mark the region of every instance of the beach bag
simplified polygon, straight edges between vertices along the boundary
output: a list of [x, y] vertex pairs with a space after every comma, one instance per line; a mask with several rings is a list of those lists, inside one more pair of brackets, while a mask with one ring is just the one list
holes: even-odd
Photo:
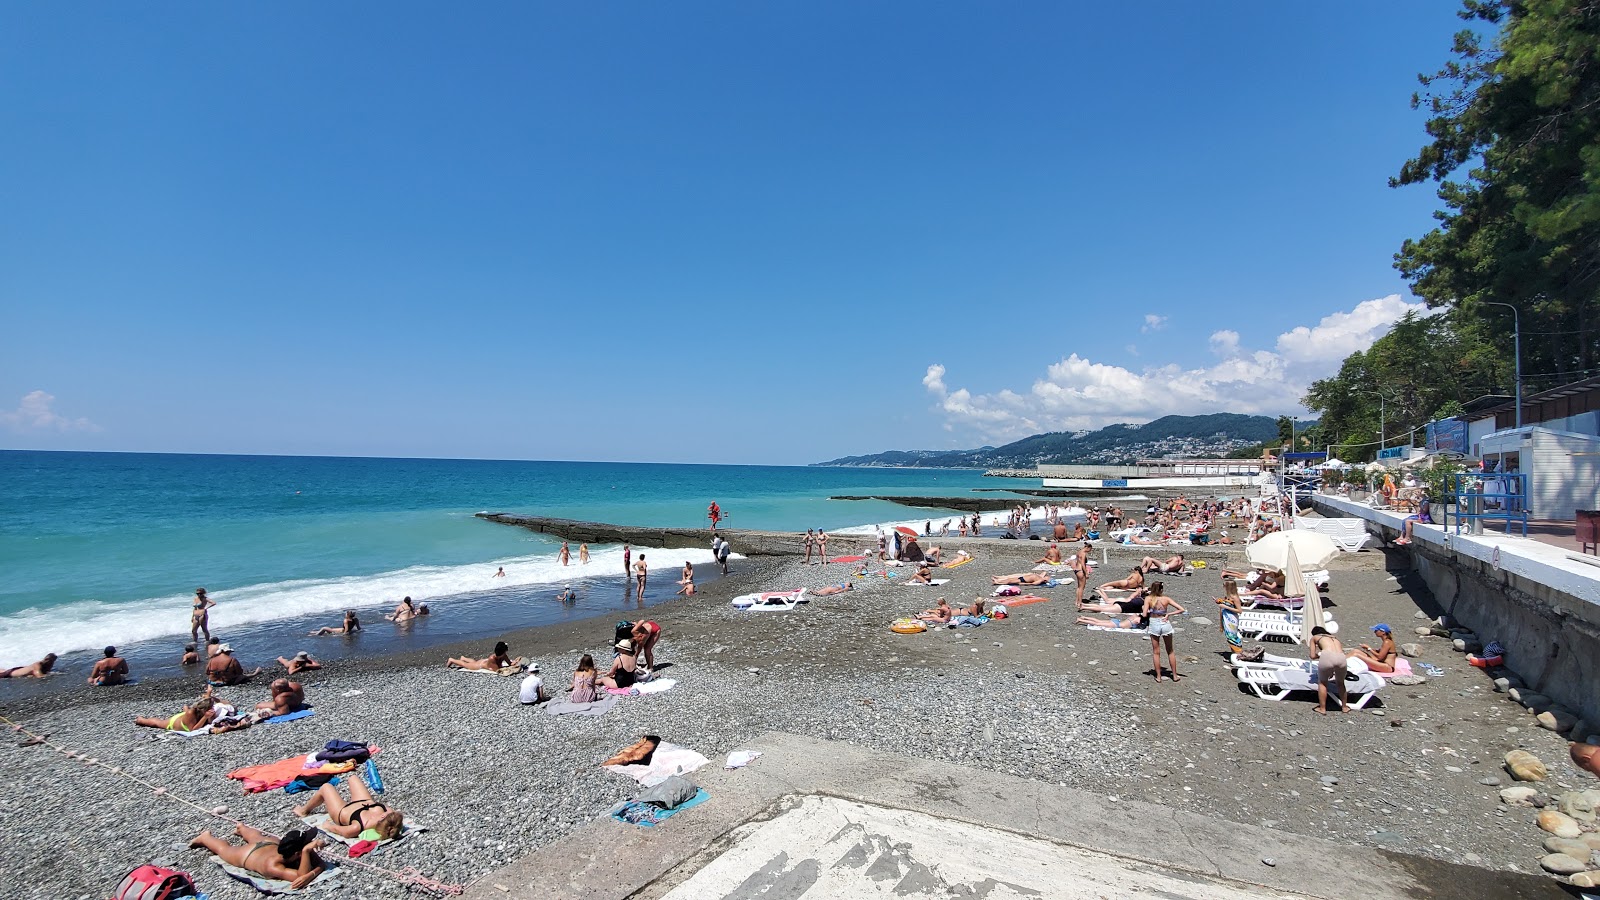
[[172, 898], [193, 897], [198, 895], [191, 876], [182, 871], [150, 865], [142, 865], [132, 870], [124, 877], [113, 895], [112, 900], [168, 900]]

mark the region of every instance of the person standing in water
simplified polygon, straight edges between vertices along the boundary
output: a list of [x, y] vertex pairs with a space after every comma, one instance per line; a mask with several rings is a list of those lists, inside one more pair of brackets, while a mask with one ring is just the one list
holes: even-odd
[[199, 643], [199, 634], [203, 631], [208, 642], [211, 636], [208, 625], [208, 609], [216, 605], [215, 601], [209, 599], [205, 587], [196, 588], [196, 597], [192, 607], [191, 620], [191, 638], [193, 642]]
[[645, 554], [641, 553], [637, 561], [634, 565], [634, 572], [637, 584], [637, 595], [641, 601], [644, 597], [647, 583], [648, 569]]
[[559, 553], [560, 562], [564, 566], [568, 566], [570, 559], [570, 552], [568, 542], [564, 540], [561, 545]]
[[625, 581], [625, 585], [630, 583], [629, 580], [632, 576], [631, 555], [631, 545], [625, 544], [622, 557]]
[[579, 560], [581, 564], [588, 564], [590, 561], [590, 556], [587, 543], [580, 543], [579, 554]]

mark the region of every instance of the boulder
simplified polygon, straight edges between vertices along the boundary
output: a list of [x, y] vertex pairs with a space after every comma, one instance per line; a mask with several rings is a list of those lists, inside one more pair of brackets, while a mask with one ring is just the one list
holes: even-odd
[[1513, 750], [1506, 754], [1504, 761], [1506, 769], [1513, 778], [1519, 781], [1544, 781], [1548, 776], [1548, 771], [1545, 765], [1537, 757], [1525, 750]]
[[1565, 733], [1571, 731], [1577, 719], [1571, 712], [1559, 707], [1552, 707], [1537, 714], [1536, 720], [1541, 727], [1559, 733]]
[[1588, 869], [1587, 860], [1574, 858], [1564, 854], [1554, 853], [1542, 857], [1539, 862], [1542, 868], [1549, 872], [1559, 875], [1575, 875]]
[[1414, 634], [1422, 637], [1431, 636], [1433, 632], [1431, 628], [1425, 627], [1418, 627], [1414, 629]]
[[1570, 817], [1556, 810], [1547, 809], [1541, 811], [1537, 817], [1537, 823], [1539, 828], [1558, 837], [1571, 838], [1579, 838], [1583, 833], [1581, 825]]
[[[1508, 805], [1519, 806], [1530, 806], [1533, 799], [1538, 793], [1538, 789], [1525, 785], [1518, 785], [1499, 790], [1499, 796], [1502, 802]], [[1550, 851], [1554, 852], [1565, 852], [1563, 851]]]
[[1405, 656], [1409, 658], [1418, 658], [1422, 653], [1422, 648], [1420, 644], [1414, 643], [1405, 643], [1400, 646], [1400, 652]]
[[1557, 809], [1580, 823], [1592, 823], [1597, 819], [1594, 804], [1584, 791], [1567, 791], [1557, 797]]
[[1512, 685], [1508, 678], [1502, 677], [1494, 679], [1494, 691], [1501, 693], [1505, 693], [1511, 689]]
[[1578, 859], [1586, 859], [1594, 850], [1583, 840], [1552, 836], [1544, 839], [1543, 846], [1548, 853], [1560, 853]]
[[1459, 638], [1452, 641], [1452, 646], [1455, 651], [1463, 653], [1467, 651], [1467, 641]]
[[1600, 851], [1600, 833], [1586, 833], [1580, 839], [1590, 848], [1591, 852]]
[[1569, 878], [1569, 882], [1573, 885], [1582, 888], [1587, 888], [1600, 887], [1600, 870], [1595, 870], [1574, 874]]

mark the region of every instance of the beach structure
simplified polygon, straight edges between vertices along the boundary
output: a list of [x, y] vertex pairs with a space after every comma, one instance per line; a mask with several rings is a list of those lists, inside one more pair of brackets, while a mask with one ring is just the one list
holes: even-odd
[[1136, 491], [1179, 490], [1234, 492], [1257, 488], [1272, 481], [1265, 462], [1258, 460], [1208, 459], [1147, 459], [1130, 466], [1090, 465], [1051, 465], [1038, 467], [1043, 487], [1091, 491], [1110, 489]]

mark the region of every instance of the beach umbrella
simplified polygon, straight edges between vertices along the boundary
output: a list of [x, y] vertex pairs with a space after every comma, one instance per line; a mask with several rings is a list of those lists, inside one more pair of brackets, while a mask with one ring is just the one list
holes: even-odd
[[912, 528], [905, 526], [898, 526], [894, 529], [901, 534], [911, 537], [917, 537], [918, 533]]
[[1349, 464], [1335, 457], [1331, 457], [1322, 464], [1321, 468], [1328, 469], [1332, 469], [1342, 471], [1351, 468]]
[[1326, 567], [1339, 553], [1338, 545], [1330, 538], [1318, 532], [1298, 529], [1271, 533], [1247, 547], [1247, 557], [1252, 565], [1288, 572], [1290, 559], [1294, 559], [1297, 570], [1314, 570]]
[[1301, 612], [1301, 642], [1309, 644], [1312, 637], [1312, 628], [1325, 627], [1331, 631], [1336, 629], [1327, 616], [1321, 601], [1320, 593], [1315, 586], [1307, 583], [1300, 571], [1292, 544], [1288, 550], [1288, 560], [1291, 565], [1287, 570], [1285, 592], [1286, 596], [1304, 596], [1304, 601]]

